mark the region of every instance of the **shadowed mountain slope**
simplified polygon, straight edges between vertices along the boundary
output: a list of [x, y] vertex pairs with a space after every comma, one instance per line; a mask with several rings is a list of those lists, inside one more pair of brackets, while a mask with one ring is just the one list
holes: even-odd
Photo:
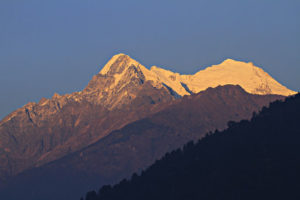
[[223, 199], [227, 200], [238, 199], [249, 200], [256, 199], [260, 200], [271, 199], [299, 199], [300, 159], [299, 155], [300, 151], [300, 131], [299, 127], [300, 105], [300, 93], [294, 97], [290, 97], [283, 102], [277, 101], [271, 104], [269, 108], [264, 108], [260, 114], [256, 115], [249, 121], [244, 120], [238, 123], [229, 123], [229, 128], [224, 131], [211, 134], [200, 140], [195, 144], [189, 142], [181, 149], [176, 150], [166, 154], [161, 160], [157, 161], [140, 175], [134, 174], [130, 181], [124, 180], [112, 187], [108, 186], [102, 187], [98, 194], [94, 192], [87, 193], [85, 200], [114, 200], [119, 199], [142, 200], [164, 200], [168, 199], [177, 200], [189, 199], [190, 200], [206, 199], [210, 200]]
[[[228, 85], [215, 88], [210, 88], [198, 94], [187, 96], [172, 102], [170, 105], [162, 104], [158, 112], [149, 115], [145, 118], [132, 123], [119, 130], [114, 131], [97, 142], [81, 150], [43, 166], [27, 171], [12, 179], [0, 192], [8, 200], [18, 199], [22, 196], [32, 200], [39, 199], [70, 199], [83, 194], [84, 191], [98, 187], [104, 184], [113, 183], [118, 181], [122, 178], [130, 176], [133, 172], [140, 171], [161, 157], [167, 152], [179, 147], [188, 141], [201, 138], [206, 133], [213, 130], [226, 128], [228, 121], [233, 120], [249, 119], [254, 111], [256, 112], [274, 100], [283, 98], [284, 97], [273, 95], [254, 95], [247, 93], [239, 86]], [[18, 193], [13, 192], [18, 188]], [[55, 188], [54, 191], [48, 188]]]

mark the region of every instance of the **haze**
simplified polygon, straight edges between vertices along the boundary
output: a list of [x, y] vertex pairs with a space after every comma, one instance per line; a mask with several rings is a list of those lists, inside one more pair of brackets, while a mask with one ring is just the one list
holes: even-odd
[[85, 0], [54, 0], [50, 1], [30, 0], [25, 1], [17, 0], [2, 0], [0, 4], [0, 86], [1, 94], [0, 103], [1, 107], [0, 118], [30, 101], [37, 101], [43, 97], [49, 98], [56, 92], [62, 94], [80, 90], [84, 88], [93, 75], [97, 73], [113, 55], [121, 52], [129, 55], [148, 67], [154, 65], [182, 73], [193, 73], [213, 64], [218, 64], [227, 58], [252, 62], [257, 66], [261, 67], [282, 84], [293, 90], [298, 91], [300, 83], [300, 56], [300, 1], [282, 0], [208, 1], [185, 1], [169, 0], [161, 1], [115, 0], [107, 1]]

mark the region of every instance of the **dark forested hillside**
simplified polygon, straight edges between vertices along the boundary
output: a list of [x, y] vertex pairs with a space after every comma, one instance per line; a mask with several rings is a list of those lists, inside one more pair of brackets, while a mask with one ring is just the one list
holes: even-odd
[[221, 132], [210, 133], [204, 138], [200, 140], [195, 144], [192, 142], [187, 143], [182, 149], [178, 149], [166, 154], [163, 158], [141, 173], [141, 175], [133, 174], [129, 181], [125, 179], [118, 184], [113, 186], [104, 186], [97, 192], [89, 192], [86, 196], [85, 200], [114, 200], [118, 199], [135, 200], [152, 200], [156, 200], [221, 199], [265, 199], [300, 199], [300, 195], [299, 191], [300, 185], [300, 131], [299, 127], [300, 111], [300, 93], [295, 96], [287, 98], [284, 102], [278, 101], [271, 104], [269, 108], [263, 108], [261, 112], [249, 121], [244, 120], [238, 123], [232, 122], [228, 122], [229, 128]]

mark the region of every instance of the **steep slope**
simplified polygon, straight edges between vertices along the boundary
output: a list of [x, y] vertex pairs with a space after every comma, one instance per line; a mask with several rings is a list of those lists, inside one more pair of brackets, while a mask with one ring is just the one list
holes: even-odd
[[192, 200], [205, 199], [238, 199], [249, 200], [256, 199], [260, 200], [271, 199], [299, 199], [300, 159], [299, 155], [300, 151], [300, 133], [299, 126], [300, 104], [300, 95], [288, 98], [285, 102], [276, 102], [249, 121], [244, 120], [239, 123], [231, 123], [230, 128], [222, 132], [217, 132], [208, 136], [194, 144], [190, 142], [180, 149], [167, 154], [160, 160], [139, 175], [134, 174], [129, 182], [125, 180], [112, 187], [108, 186], [102, 187], [98, 195], [94, 192], [89, 192], [86, 196], [85, 200], [113, 200], [117, 199], [146, 200], [163, 200], [167, 199], [178, 200], [188, 199]]
[[[145, 118], [130, 124], [119, 130], [114, 131], [104, 138], [93, 144], [75, 153], [41, 167], [26, 172], [16, 177], [5, 187], [0, 192], [3, 196], [1, 197], [8, 200], [19, 199], [21, 194], [31, 200], [40, 199], [48, 200], [70, 199], [80, 195], [84, 191], [98, 187], [103, 184], [115, 182], [127, 176], [148, 166], [165, 153], [179, 147], [191, 139], [198, 139], [202, 137], [209, 131], [226, 128], [227, 122], [231, 120], [249, 119], [254, 111], [258, 111], [263, 106], [274, 100], [284, 98], [280, 96], [270, 95], [254, 95], [246, 93], [240, 86], [227, 85], [222, 87], [210, 88], [205, 91], [195, 95], [187, 96], [174, 102], [170, 105], [161, 105], [160, 111]], [[49, 188], [55, 188], [55, 191], [49, 190]], [[19, 192], [15, 193], [17, 187]]]

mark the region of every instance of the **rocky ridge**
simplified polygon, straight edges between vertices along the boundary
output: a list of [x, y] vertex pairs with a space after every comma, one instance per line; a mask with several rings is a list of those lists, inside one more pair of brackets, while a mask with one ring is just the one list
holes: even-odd
[[232, 60], [227, 60], [219, 65], [213, 66], [192, 75], [182, 75], [156, 67], [147, 68], [125, 54], [119, 54], [112, 57], [99, 73], [94, 76], [85, 89], [79, 92], [64, 95], [54, 94], [51, 99], [42, 98], [38, 103], [31, 102], [11, 113], [0, 122], [0, 179], [5, 179], [24, 170], [35, 166], [39, 166], [80, 149], [99, 140], [114, 130], [120, 129], [127, 124], [159, 111], [163, 104], [170, 104], [177, 98], [199, 92], [211, 87], [229, 84], [239, 85], [247, 91], [253, 94], [271, 94], [290, 95], [295, 93], [281, 85], [261, 69], [250, 64]]

